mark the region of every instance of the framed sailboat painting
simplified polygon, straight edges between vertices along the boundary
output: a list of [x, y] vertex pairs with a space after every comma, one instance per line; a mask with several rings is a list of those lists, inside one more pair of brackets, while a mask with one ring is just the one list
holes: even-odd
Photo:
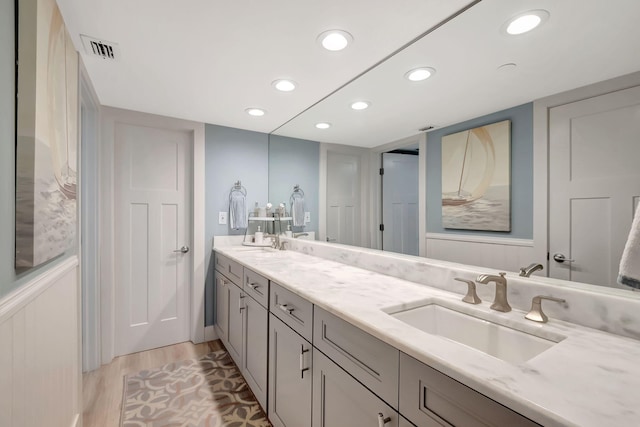
[[510, 168], [511, 122], [506, 120], [448, 135], [442, 138], [442, 218], [443, 228], [510, 232]]

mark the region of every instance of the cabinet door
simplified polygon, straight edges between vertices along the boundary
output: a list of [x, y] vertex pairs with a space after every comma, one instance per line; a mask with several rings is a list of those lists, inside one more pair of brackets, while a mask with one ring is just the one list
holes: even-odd
[[244, 332], [242, 373], [261, 406], [266, 410], [267, 398], [267, 369], [268, 339], [268, 311], [247, 294], [244, 299]]
[[399, 427], [398, 413], [348, 374], [319, 351], [314, 349], [313, 358], [313, 427], [368, 427], [382, 425], [386, 427]]
[[228, 343], [228, 326], [229, 304], [229, 299], [230, 295], [229, 290], [230, 283], [222, 274], [216, 271], [215, 276], [215, 285], [216, 287], [215, 296], [216, 319], [215, 323], [217, 332], [220, 338], [226, 346]]
[[275, 427], [309, 427], [311, 423], [311, 407], [312, 373], [311, 366], [312, 356], [311, 345], [293, 330], [271, 313], [270, 317], [269, 334], [269, 388], [268, 417]]
[[228, 317], [228, 342], [226, 348], [234, 361], [238, 367], [242, 367], [243, 322], [244, 300], [245, 296], [241, 289], [229, 281], [226, 286], [229, 288], [229, 304], [228, 308], [229, 312]]

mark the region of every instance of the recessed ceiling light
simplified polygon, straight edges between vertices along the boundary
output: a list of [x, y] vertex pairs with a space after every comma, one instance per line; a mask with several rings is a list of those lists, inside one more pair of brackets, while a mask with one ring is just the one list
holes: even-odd
[[548, 11], [540, 9], [541, 10], [533, 10], [522, 13], [508, 20], [503, 26], [507, 34], [512, 35], [517, 35], [526, 33], [534, 29], [548, 19], [549, 15]]
[[370, 102], [366, 101], [356, 101], [351, 104], [351, 108], [355, 110], [363, 110], [369, 107], [370, 106]]
[[331, 125], [331, 124], [326, 122], [320, 122], [315, 125], [316, 128], [321, 129], [327, 129], [332, 126]]
[[283, 79], [279, 79], [272, 82], [272, 86], [276, 89], [283, 92], [289, 92], [293, 91], [296, 87], [296, 83], [290, 80]]
[[326, 49], [332, 51], [338, 51], [342, 50], [347, 47], [349, 43], [353, 42], [353, 37], [348, 32], [341, 30], [329, 30], [320, 34], [317, 39], [322, 46]]
[[253, 107], [245, 109], [245, 112], [252, 116], [257, 116], [255, 117], [264, 116], [266, 113], [266, 111], [262, 109]]
[[416, 82], [425, 80], [432, 76], [435, 72], [435, 69], [428, 67], [422, 67], [411, 70], [404, 75], [408, 80]]

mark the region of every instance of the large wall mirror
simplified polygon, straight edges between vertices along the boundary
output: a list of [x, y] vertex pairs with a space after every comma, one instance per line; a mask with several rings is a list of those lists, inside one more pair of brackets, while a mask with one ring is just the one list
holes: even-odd
[[[416, 149], [415, 140], [403, 146], [388, 144], [415, 136], [423, 128], [431, 126], [419, 156], [426, 169], [426, 180], [422, 189], [426, 194], [426, 233], [466, 235], [464, 231], [440, 229], [441, 220], [436, 213], [441, 210], [438, 175], [441, 153], [438, 149], [442, 136], [467, 128], [515, 117], [512, 138], [518, 138], [512, 149], [512, 176], [511, 203], [513, 212], [511, 232], [503, 234], [472, 232], [466, 234], [540, 241], [547, 247], [546, 235], [548, 229], [550, 239], [567, 231], [550, 223], [544, 231], [535, 230], [539, 215], [550, 215], [546, 206], [540, 206], [534, 194], [542, 174], [550, 192], [544, 194], [544, 204], [556, 197], [558, 187], [554, 177], [534, 169], [534, 151], [539, 141], [534, 141], [534, 130], [542, 115], [535, 111], [535, 101], [581, 87], [600, 84], [602, 94], [607, 92], [605, 81], [640, 72], [640, 56], [636, 53], [640, 30], [634, 19], [640, 14], [640, 3], [633, 0], [622, 0], [614, 3], [575, 0], [559, 2], [547, 0], [513, 2], [508, 0], [482, 0], [432, 31], [319, 103], [309, 108], [275, 131], [271, 138], [292, 139], [350, 146], [362, 150], [370, 168], [383, 160], [379, 154], [403, 148]], [[604, 164], [610, 169], [627, 166], [610, 157], [614, 151], [626, 158], [638, 159], [637, 145], [621, 143], [612, 149], [603, 144], [596, 148], [596, 163], [580, 160], [581, 169], [572, 168], [586, 176], [598, 164]], [[542, 24], [531, 32], [513, 36], [506, 33], [506, 23], [518, 14], [531, 10], [542, 10]], [[373, 225], [381, 207], [377, 188], [370, 188], [373, 200], [366, 200], [362, 215], [371, 215]], [[590, 279], [575, 267], [573, 275], [554, 274], [559, 278], [580, 282], [603, 283], [607, 278]], [[430, 67], [432, 76], [420, 82], [408, 81], [407, 72], [418, 67]], [[583, 120], [582, 130], [603, 139], [602, 124], [599, 120]], [[606, 233], [599, 231], [592, 241], [585, 240], [569, 244], [585, 248], [596, 246]], [[367, 110], [353, 111], [349, 106], [360, 99], [371, 103]], [[581, 209], [585, 212], [604, 212], [601, 206], [594, 202], [585, 204]], [[629, 118], [640, 113], [637, 103], [632, 102], [625, 108]], [[319, 206], [320, 232], [329, 219]], [[631, 292], [600, 287], [594, 289], [632, 296]], [[554, 162], [558, 154], [547, 147], [545, 152]], [[330, 129], [318, 129], [315, 125], [320, 122], [331, 123]], [[628, 139], [638, 135], [632, 127], [625, 131]], [[637, 74], [628, 79], [632, 87], [640, 82]], [[618, 269], [614, 257], [608, 261], [612, 271]], [[328, 161], [320, 148], [321, 169]], [[278, 155], [270, 149], [270, 168]], [[374, 182], [374, 170], [368, 170], [369, 182]], [[632, 213], [635, 205], [630, 200], [627, 214]], [[631, 199], [637, 204], [640, 194]], [[595, 92], [583, 98], [600, 94]]]

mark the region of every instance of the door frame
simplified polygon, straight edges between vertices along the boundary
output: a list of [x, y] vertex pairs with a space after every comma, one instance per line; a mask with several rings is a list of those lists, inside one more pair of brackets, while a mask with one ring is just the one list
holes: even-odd
[[[418, 144], [419, 149], [418, 158], [419, 165], [418, 178], [418, 211], [419, 225], [418, 229], [419, 239], [419, 256], [426, 257], [426, 226], [427, 222], [426, 215], [426, 161], [427, 151], [426, 149], [427, 133], [421, 133], [386, 144], [375, 147], [370, 150], [370, 175], [369, 179], [372, 190], [369, 211], [372, 212], [371, 224], [375, 225], [381, 223], [382, 215], [382, 187], [379, 172], [382, 154], [391, 151], [411, 145]], [[377, 226], [370, 228], [370, 240], [372, 243], [371, 248], [382, 249], [382, 234]]]
[[630, 74], [554, 95], [534, 101], [533, 110], [533, 168], [534, 172], [533, 187], [534, 194], [533, 203], [534, 208], [533, 217], [533, 254], [535, 259], [544, 260], [543, 264], [546, 268], [542, 271], [548, 276], [549, 268], [548, 254], [549, 250], [549, 159], [549, 119], [550, 109], [556, 107], [622, 90], [640, 85], [640, 71]]
[[190, 270], [190, 294], [189, 335], [192, 342], [199, 343], [205, 341], [204, 312], [204, 294], [205, 280], [204, 269], [206, 248], [204, 232], [205, 206], [205, 125], [201, 123], [103, 106], [101, 115], [100, 164], [100, 203], [101, 207], [100, 230], [100, 290], [101, 358], [102, 365], [108, 363], [114, 358], [115, 350], [115, 239], [115, 226], [114, 131], [116, 123], [124, 123], [139, 126], [146, 126], [164, 129], [191, 132], [193, 137], [191, 158], [192, 178], [186, 190], [191, 192], [191, 224], [190, 237], [192, 253]]
[[[79, 171], [80, 175], [79, 186], [80, 193], [79, 198], [79, 234], [80, 280], [82, 308], [82, 371], [87, 372], [98, 368], [101, 364], [100, 355], [100, 267], [99, 263], [100, 239], [100, 217], [99, 188], [100, 182], [99, 169], [100, 115], [100, 104], [81, 57], [79, 57], [78, 81], [79, 89]], [[88, 217], [93, 209], [93, 219], [90, 223]], [[88, 115], [86, 121], [82, 111], [87, 111]], [[93, 245], [88, 244], [89, 240], [93, 241]]]

